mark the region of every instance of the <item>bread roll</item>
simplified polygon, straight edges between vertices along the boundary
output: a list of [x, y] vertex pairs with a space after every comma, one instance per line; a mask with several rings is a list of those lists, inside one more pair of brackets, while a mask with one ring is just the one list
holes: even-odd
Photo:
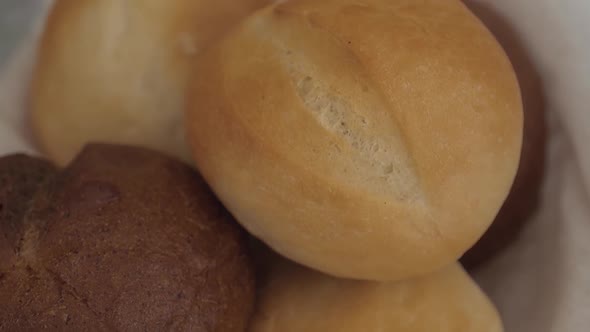
[[275, 267], [259, 296], [258, 308], [253, 317], [249, 332], [322, 332], [329, 331], [348, 332], [371, 331], [400, 332], [503, 332], [502, 323], [494, 306], [457, 263], [432, 275], [402, 282], [375, 282], [338, 279], [287, 263]]
[[90, 145], [68, 167], [54, 175], [48, 165], [34, 160], [19, 161], [19, 157], [0, 157], [0, 180], [10, 186], [0, 188], [0, 210], [13, 212], [7, 215], [0, 211], [0, 241], [6, 235], [0, 249], [0, 331], [161, 331], [165, 330], [190, 331], [243, 332], [254, 308], [254, 271], [248, 251], [245, 234], [211, 193], [198, 175], [186, 165], [150, 150], [120, 146]]
[[[18, 244], [22, 235], [19, 231], [22, 227], [24, 220], [23, 220], [29, 208], [29, 203], [37, 190], [45, 181], [56, 173], [55, 167], [46, 161], [41, 159], [34, 158], [21, 154], [17, 154], [0, 158], [0, 283], [2, 278], [2, 272], [11, 268], [14, 263], [14, 249]], [[0, 321], [0, 330], [3, 325]]]
[[469, 0], [465, 3], [485, 24], [493, 33], [506, 51], [514, 67], [520, 85], [523, 100], [524, 126], [523, 141], [519, 168], [513, 185], [507, 198], [491, 226], [478, 243], [465, 254], [461, 260], [467, 269], [473, 269], [484, 263], [515, 241], [531, 216], [536, 210], [539, 204], [541, 184], [544, 177], [547, 133], [545, 107], [545, 95], [540, 77], [529, 53], [518, 34], [503, 17], [484, 4]]
[[85, 143], [92, 141], [133, 144], [153, 148], [189, 160], [183, 125], [184, 95], [186, 82], [196, 57], [203, 49], [239, 20], [267, 2], [267, 0], [176, 0], [172, 1], [152, 0], [121, 1], [117, 0], [58, 0], [51, 11], [41, 42], [31, 93], [32, 123], [40, 146], [44, 152], [61, 165], [65, 165]]
[[522, 105], [517, 81], [509, 60], [492, 35], [460, 1], [359, 0], [294, 0], [279, 3], [250, 17], [215, 46], [207, 50], [196, 65], [197, 74], [190, 89], [188, 128], [193, 155], [200, 171], [231, 213], [251, 232], [281, 254], [303, 264], [335, 276], [375, 280], [398, 280], [435, 271], [458, 259], [488, 228], [510, 189], [517, 168], [522, 138]]

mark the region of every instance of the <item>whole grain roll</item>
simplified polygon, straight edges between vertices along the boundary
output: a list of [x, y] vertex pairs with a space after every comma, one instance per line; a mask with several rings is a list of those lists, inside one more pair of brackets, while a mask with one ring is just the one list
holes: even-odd
[[10, 268], [14, 262], [14, 250], [22, 236], [22, 228], [24, 221], [24, 217], [28, 212], [34, 195], [38, 188], [56, 173], [55, 167], [45, 160], [21, 154], [15, 154], [1, 157], [0, 158], [0, 279], [2, 279], [2, 272]]
[[254, 14], [201, 56], [196, 66], [196, 75], [189, 92], [188, 131], [194, 159], [203, 176], [234, 216], [252, 233], [280, 253], [300, 263], [335, 276], [376, 280], [397, 280], [434, 271], [459, 258], [489, 227], [510, 189], [518, 164], [522, 138], [523, 114], [518, 84], [509, 60], [490, 32], [460, 1], [358, 0], [295, 0], [279, 3]]
[[[93, 144], [86, 147], [70, 165], [37, 186], [46, 166], [30, 161], [23, 165], [30, 171], [9, 172], [16, 163], [0, 157], [0, 182], [9, 178], [13, 194], [5, 195], [4, 189], [0, 189], [0, 204], [10, 211], [17, 211], [5, 223], [4, 214], [0, 214], [0, 241], [5, 234], [9, 241], [0, 245], [0, 331], [164, 331], [200, 331], [241, 332], [245, 330], [254, 307], [255, 293], [254, 269], [247, 247], [247, 236], [212, 194], [197, 173], [183, 163], [151, 150], [126, 146]], [[15, 173], [26, 180], [14, 181]], [[23, 201], [29, 201], [25, 209], [21, 207]]]
[[31, 97], [32, 124], [41, 149], [61, 166], [67, 164], [87, 142], [123, 143], [153, 148], [181, 158], [186, 161], [190, 159], [185, 139], [183, 120], [185, 86], [193, 64], [199, 53], [241, 19], [268, 1], [264, 0], [176, 0], [172, 1], [152, 0], [58, 0], [51, 10], [42, 38], [32, 82]]

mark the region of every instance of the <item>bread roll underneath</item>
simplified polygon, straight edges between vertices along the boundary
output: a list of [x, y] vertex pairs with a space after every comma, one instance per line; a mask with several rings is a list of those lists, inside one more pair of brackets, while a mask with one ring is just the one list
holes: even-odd
[[406, 332], [503, 332], [502, 323], [494, 306], [457, 263], [429, 276], [401, 282], [378, 282], [356, 281], [333, 278], [289, 263], [284, 262], [274, 267], [265, 286], [259, 296], [258, 308], [252, 320], [249, 332], [322, 332], [329, 331], [348, 332], [371, 331]]
[[276, 251], [300, 263], [335, 276], [371, 280], [397, 280], [432, 272], [457, 260], [489, 227], [510, 189], [517, 168], [522, 138], [523, 115], [518, 83], [509, 60], [493, 36], [460, 1], [358, 0], [295, 0], [278, 3], [250, 17], [200, 57], [189, 95], [188, 130], [194, 158], [203, 176], [235, 217], [251, 232]]
[[51, 10], [41, 42], [31, 93], [32, 122], [39, 144], [43, 151], [60, 164], [65, 165], [86, 142], [123, 143], [153, 148], [189, 160], [185, 139], [183, 120], [185, 85], [196, 57], [205, 48], [243, 17], [265, 4], [266, 0], [176, 0], [172, 1], [154, 0], [58, 0]]

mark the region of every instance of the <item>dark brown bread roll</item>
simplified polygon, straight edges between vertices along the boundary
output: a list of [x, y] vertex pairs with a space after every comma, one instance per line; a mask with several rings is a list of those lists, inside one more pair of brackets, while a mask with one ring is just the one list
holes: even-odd
[[90, 145], [69, 166], [37, 191], [21, 225], [22, 238], [12, 247], [13, 265], [2, 268], [0, 283], [0, 330], [115, 330], [126, 331], [147, 330], [244, 331], [252, 310], [254, 299], [254, 275], [244, 234], [210, 192], [197, 174], [186, 165], [158, 153], [143, 149], [108, 145]]
[[547, 128], [546, 130], [545, 100], [542, 82], [526, 48], [519, 39], [516, 31], [499, 15], [490, 8], [482, 4], [466, 1], [469, 8], [477, 15], [496, 37], [507, 53], [515, 70], [520, 85], [523, 102], [524, 120], [523, 143], [519, 168], [512, 189], [492, 225], [479, 242], [463, 256], [462, 261], [466, 268], [472, 269], [485, 262], [516, 240], [524, 226], [536, 209], [540, 198], [540, 191], [544, 173]]
[[13, 251], [21, 235], [20, 232], [24, 216], [29, 206], [31, 200], [39, 185], [56, 172], [56, 168], [47, 161], [18, 154], [0, 158], [0, 273], [9, 267], [12, 263]]

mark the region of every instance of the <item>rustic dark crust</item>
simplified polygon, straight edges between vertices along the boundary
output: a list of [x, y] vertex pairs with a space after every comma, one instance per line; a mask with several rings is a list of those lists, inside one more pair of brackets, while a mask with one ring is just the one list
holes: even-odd
[[45, 180], [56, 172], [54, 166], [42, 159], [31, 157], [21, 154], [15, 154], [0, 158], [0, 274], [9, 268], [13, 262], [15, 250], [22, 233], [22, 228], [23, 218], [29, 206], [31, 199], [38, 188]]
[[211, 193], [198, 175], [187, 166], [158, 153], [143, 149], [109, 145], [90, 145], [64, 170], [38, 192], [31, 210], [25, 218], [28, 222], [18, 257], [17, 266], [0, 281], [0, 297], [4, 302], [0, 309], [0, 330], [30, 329], [87, 330], [119, 330], [124, 331], [149, 330], [244, 331], [251, 312], [254, 300], [254, 272], [248, 255], [245, 235]]

